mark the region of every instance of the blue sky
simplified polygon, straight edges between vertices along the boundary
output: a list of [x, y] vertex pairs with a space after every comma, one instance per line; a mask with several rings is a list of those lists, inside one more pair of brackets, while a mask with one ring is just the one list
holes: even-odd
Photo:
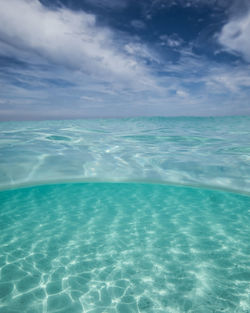
[[0, 120], [51, 119], [94, 117], [149, 116], [191, 116], [244, 115], [250, 113], [250, 2], [245, 0], [62, 0], [0, 0]]

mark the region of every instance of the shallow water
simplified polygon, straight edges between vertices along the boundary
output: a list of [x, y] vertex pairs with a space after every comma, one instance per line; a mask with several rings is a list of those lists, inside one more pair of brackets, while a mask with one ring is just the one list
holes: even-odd
[[43, 313], [58, 312], [63, 313], [90, 312], [94, 313], [161, 312], [193, 312], [197, 313], [218, 312], [229, 312], [246, 313], [250, 311], [250, 197], [232, 193], [195, 188], [150, 184], [91, 183], [46, 185], [0, 192], [0, 226], [1, 230], [0, 243], [0, 268], [1, 273], [0, 294], [0, 313]]
[[[166, 313], [181, 313], [185, 312], [202, 313], [219, 312], [250, 313], [250, 117], [194, 118], [156, 118], [147, 118], [27, 122], [0, 122], [0, 222], [0, 313], [81, 313], [127, 313], [131, 312]], [[233, 190], [239, 193], [231, 193], [224, 190]], [[184, 187], [193, 185], [198, 188]]]
[[250, 193], [250, 117], [190, 118], [163, 118], [159, 117], [149, 118], [111, 119], [62, 121], [18, 122], [6, 122], [0, 123], [0, 188], [4, 189], [12, 186], [29, 185], [70, 181], [128, 181], [156, 182], [213, 187]]

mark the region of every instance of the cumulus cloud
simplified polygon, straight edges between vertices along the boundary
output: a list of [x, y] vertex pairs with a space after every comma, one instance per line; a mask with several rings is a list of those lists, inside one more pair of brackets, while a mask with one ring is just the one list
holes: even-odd
[[231, 19], [228, 23], [224, 25], [221, 32], [218, 37], [220, 43], [230, 51], [238, 53], [242, 55], [246, 61], [250, 62], [250, 42], [249, 38], [250, 30], [250, 9], [247, 14], [242, 17], [235, 18]]
[[45, 7], [37, 0], [0, 0], [1, 9], [0, 12], [0, 54], [16, 54], [16, 58], [28, 53], [39, 58], [45, 59], [54, 64], [58, 64], [65, 67], [81, 71], [90, 75], [112, 80], [118, 79], [128, 81], [136, 81], [139, 76], [145, 78], [141, 83], [146, 83], [146, 77], [145, 68], [140, 64], [119, 45], [115, 39], [115, 35], [110, 29], [103, 27], [101, 28], [97, 26], [96, 19], [93, 14], [88, 14], [82, 11], [74, 12], [66, 8], [50, 9]]

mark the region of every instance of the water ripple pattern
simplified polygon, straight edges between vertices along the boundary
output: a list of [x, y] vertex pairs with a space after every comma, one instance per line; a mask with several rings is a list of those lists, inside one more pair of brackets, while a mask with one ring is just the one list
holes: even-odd
[[30, 185], [48, 182], [71, 181], [138, 181], [164, 182], [176, 184], [200, 185], [232, 190], [250, 192], [250, 117], [183, 118], [153, 118], [108, 119], [65, 121], [16, 122], [0, 122], [0, 188], [4, 189], [11, 186]]
[[250, 309], [250, 197], [231, 193], [162, 185], [105, 183], [83, 183], [76, 184], [47, 185], [0, 192], [1, 209], [0, 214], [1, 229], [0, 244], [0, 313], [141, 313], [178, 313], [189, 312], [197, 313], [218, 312], [247, 313]]

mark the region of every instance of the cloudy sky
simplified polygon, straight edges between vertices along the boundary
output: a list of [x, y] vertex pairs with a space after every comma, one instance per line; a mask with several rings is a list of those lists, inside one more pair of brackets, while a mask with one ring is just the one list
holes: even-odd
[[50, 119], [69, 118], [97, 117], [146, 116], [154, 115], [163, 116], [245, 115], [250, 113], [250, 0], [39, 0], [0, 0], [0, 120]]

